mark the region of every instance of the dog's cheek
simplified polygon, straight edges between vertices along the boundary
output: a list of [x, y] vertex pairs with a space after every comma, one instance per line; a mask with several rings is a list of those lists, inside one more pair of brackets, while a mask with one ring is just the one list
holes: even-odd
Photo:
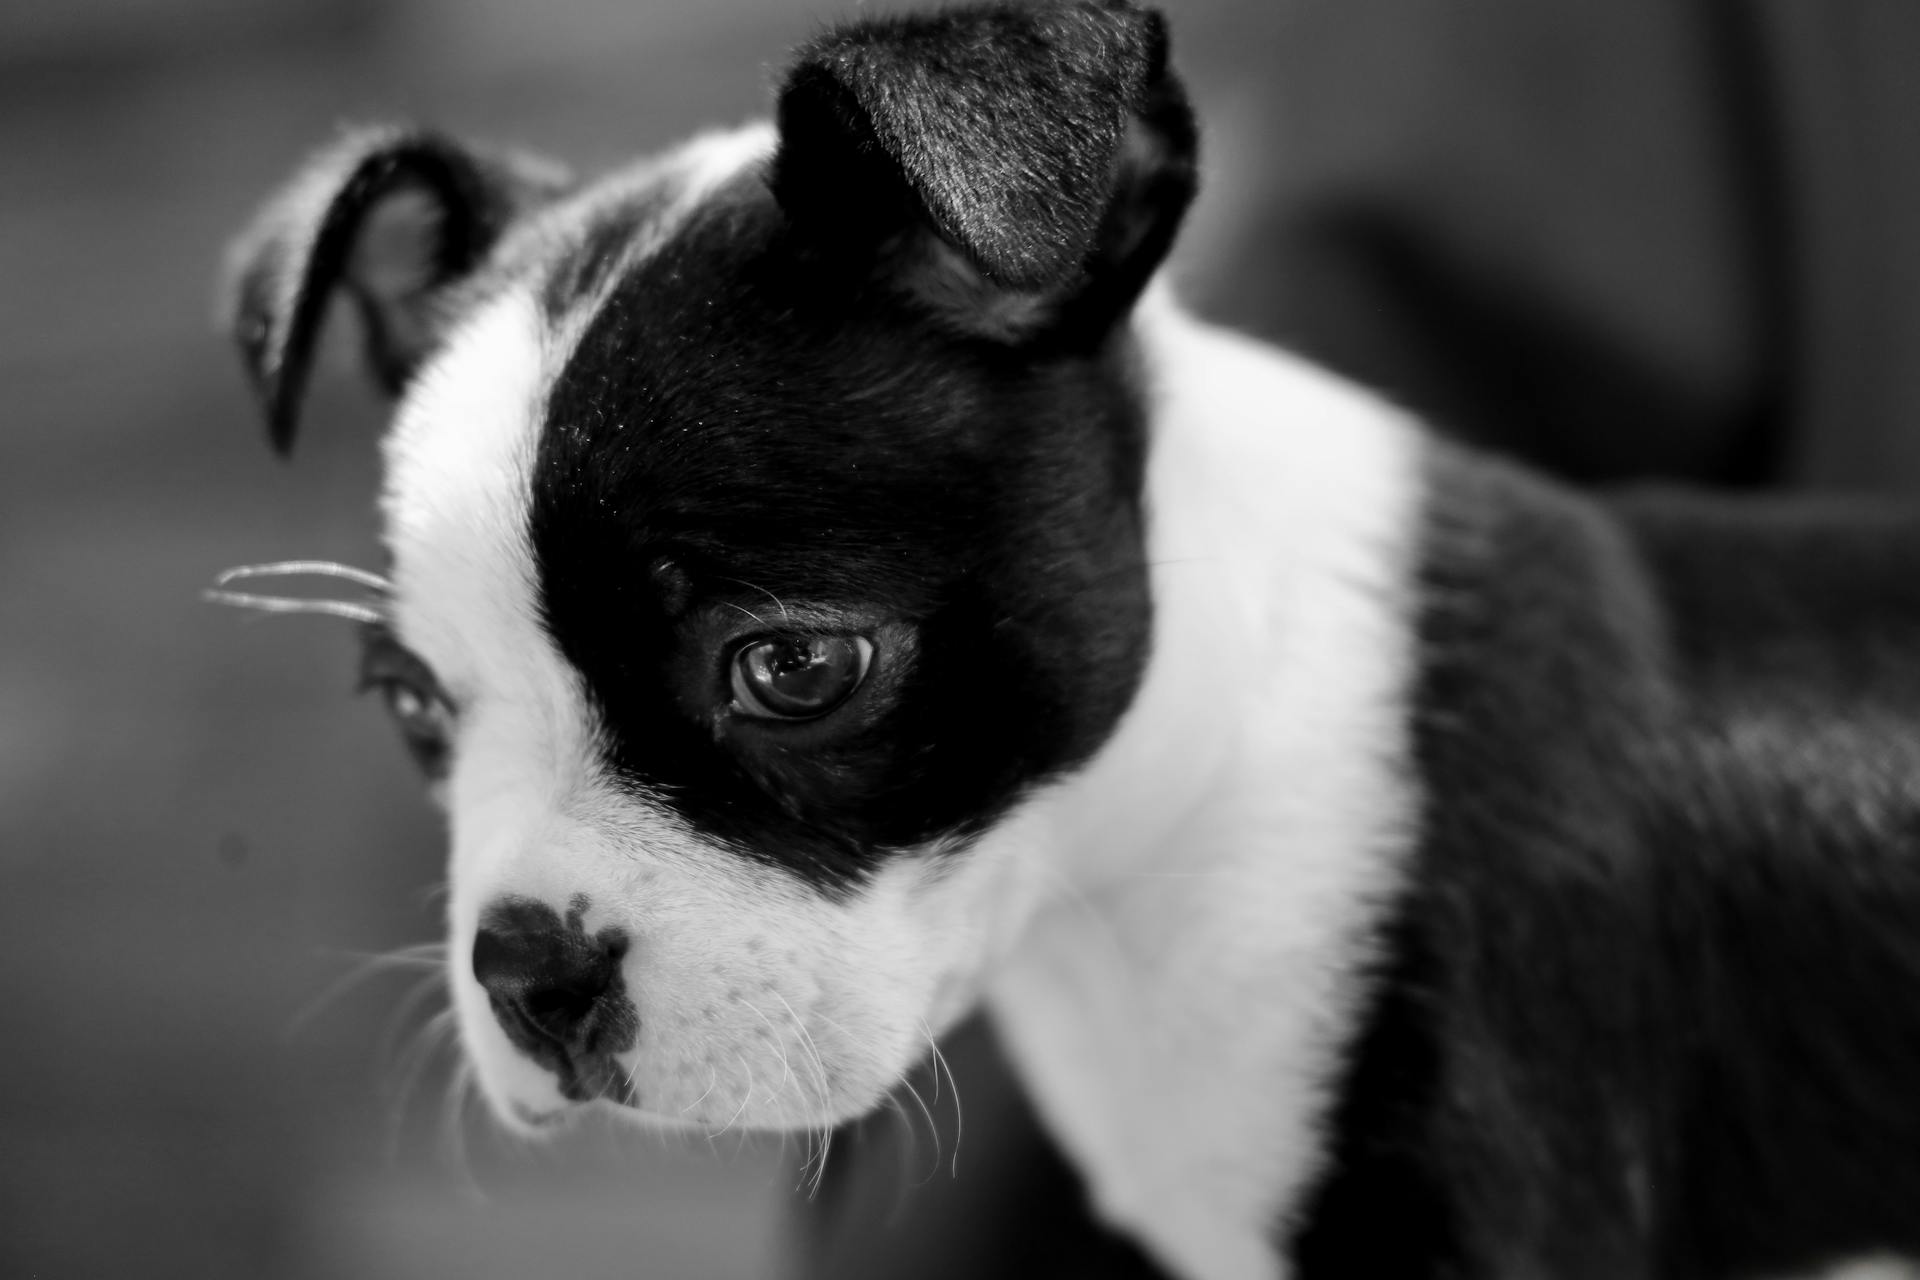
[[701, 839], [642, 802], [601, 797], [528, 816], [527, 805], [491, 788], [456, 818], [450, 941], [455, 1002], [476, 1079], [496, 1114], [513, 1128], [566, 1108], [556, 1077], [510, 1043], [467, 959], [489, 904], [507, 901], [542, 903], [560, 917], [576, 906], [584, 937], [614, 931], [626, 942], [619, 983], [637, 1018], [637, 1036], [616, 1055], [632, 1112], [653, 1122], [702, 1128], [802, 1129], [857, 1116], [877, 1105], [929, 1044], [929, 1004], [944, 958], [923, 939], [931, 924], [911, 910], [913, 875], [885, 877], [848, 900], [831, 900], [782, 872]]
[[806, 1128], [864, 1113], [879, 1102], [914, 1054], [927, 981], [923, 967], [887, 944], [891, 932], [878, 927], [872, 899], [828, 900], [806, 886], [728, 850], [708, 849], [690, 858], [695, 874], [663, 870], [640, 884], [640, 894], [618, 913], [638, 924], [642, 957], [628, 972], [645, 1024], [630, 1066], [639, 1105], [650, 1114], [703, 1127]]
[[835, 962], [823, 971], [843, 985], [838, 1002], [879, 1030], [867, 1059], [872, 1105], [881, 1101], [939, 1038], [977, 1005], [988, 976], [1028, 923], [1049, 877], [1040, 855], [1041, 834], [1030, 810], [1016, 813], [991, 830], [963, 841], [942, 841], [887, 861], [848, 908], [844, 922], [851, 939], [832, 954]]
[[1034, 916], [1043, 898], [1061, 884], [1060, 870], [1049, 859], [1049, 816], [1045, 805], [1029, 801], [960, 845], [937, 845], [914, 870], [908, 926], [914, 938], [937, 940], [937, 985], [931, 993], [927, 1018], [937, 1035], [945, 1032], [977, 1006], [992, 969], [1010, 952]]
[[[704, 904], [658, 931], [662, 939], [687, 940], [688, 962], [663, 967], [657, 1005], [670, 1019], [688, 992], [704, 992], [709, 1003], [667, 1030], [653, 1048], [682, 1059], [677, 1072], [683, 1086], [711, 1087], [717, 1065], [711, 1056], [731, 1053], [788, 1083], [746, 1107], [740, 1122], [768, 1128], [807, 1127], [854, 1118], [880, 1106], [941, 1035], [977, 1003], [985, 973], [1028, 917], [1037, 877], [1021, 830], [1004, 830], [965, 847], [936, 846], [892, 856], [856, 894], [835, 901], [757, 864], [743, 864], [727, 902]], [[715, 1035], [712, 977], [729, 983]], [[687, 1080], [686, 1054], [701, 1053], [708, 1078]], [[695, 1109], [702, 1123], [727, 1122], [730, 1111], [713, 1116], [710, 1098]]]

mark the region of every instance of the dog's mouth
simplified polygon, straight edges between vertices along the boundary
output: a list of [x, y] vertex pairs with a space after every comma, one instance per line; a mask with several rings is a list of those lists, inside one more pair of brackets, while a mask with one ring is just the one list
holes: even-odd
[[621, 1107], [638, 1108], [642, 1105], [640, 1091], [630, 1074], [610, 1056], [579, 1061], [569, 1061], [556, 1072], [561, 1095], [574, 1103], [607, 1102]]
[[562, 1127], [576, 1110], [572, 1108], [541, 1109], [515, 1099], [509, 1105], [513, 1119], [520, 1124], [532, 1129], [544, 1132], [552, 1132]]
[[556, 1105], [517, 1098], [502, 1099], [507, 1114], [516, 1125], [543, 1134], [560, 1133], [587, 1116], [625, 1119], [651, 1127], [673, 1125], [675, 1117], [648, 1111], [644, 1104], [642, 1091], [631, 1073], [617, 1062], [609, 1059], [559, 1073], [556, 1083], [563, 1100]]

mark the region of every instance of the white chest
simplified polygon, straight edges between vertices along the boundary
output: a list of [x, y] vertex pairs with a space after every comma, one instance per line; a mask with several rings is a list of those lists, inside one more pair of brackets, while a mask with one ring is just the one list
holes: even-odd
[[1043, 1118], [1086, 1177], [1099, 1211], [1133, 1231], [1166, 1265], [1195, 1280], [1262, 1280], [1284, 1274], [1274, 1242], [1321, 1168], [1323, 1118], [1364, 998], [1362, 975], [1379, 908], [1392, 891], [1414, 823], [1406, 724], [1413, 649], [1412, 546], [1419, 516], [1418, 439], [1390, 410], [1296, 363], [1179, 320], [1144, 333], [1158, 375], [1159, 407], [1148, 491], [1155, 606], [1154, 654], [1135, 704], [1112, 742], [1082, 773], [1035, 800], [1031, 817], [1051, 829], [1059, 885], [992, 984], [990, 1006]]

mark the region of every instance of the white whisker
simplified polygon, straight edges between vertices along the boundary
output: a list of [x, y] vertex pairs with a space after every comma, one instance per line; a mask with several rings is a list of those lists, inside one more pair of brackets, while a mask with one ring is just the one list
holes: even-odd
[[353, 967], [330, 983], [294, 1014], [283, 1034], [289, 1039], [295, 1038], [323, 1013], [347, 995], [375, 978], [397, 970], [439, 969], [445, 960], [445, 945], [431, 942], [380, 953], [343, 953], [355, 961]]
[[[780, 1001], [799, 1032], [814, 1068], [819, 1099], [819, 1138], [817, 1150], [808, 1157], [813, 1170], [808, 1190], [809, 1199], [816, 1196], [823, 1180], [826, 1162], [832, 1146], [833, 1130], [829, 1090], [824, 1064], [815, 1041], [805, 1024], [782, 994], [776, 990], [774, 994]], [[802, 1175], [805, 1180], [807, 1169], [803, 1165]]]
[[773, 1090], [771, 1097], [776, 1100], [780, 1093], [793, 1078], [791, 1068], [783, 1038], [768, 1017], [759, 1009], [748, 1001], [747, 1006], [763, 1022], [772, 1038], [774, 1046], [779, 1055], [783, 1071], [783, 1076], [779, 1086]]
[[[426, 976], [414, 984], [400, 1000], [388, 1017], [377, 1046], [377, 1053], [384, 1061], [399, 1058], [398, 1043], [407, 1025], [433, 996], [446, 994], [445, 975], [437, 972]], [[429, 1024], [442, 1017], [451, 1018], [452, 1012], [450, 1008], [427, 1020]]]
[[761, 593], [771, 599], [779, 610], [783, 618], [791, 618], [791, 612], [780, 597], [769, 590], [756, 584], [739, 579], [730, 579], [750, 589]]
[[713, 1091], [717, 1084], [718, 1080], [717, 1070], [710, 1066], [710, 1083], [705, 1091], [691, 1103], [681, 1109], [681, 1113], [684, 1117], [700, 1106]]
[[934, 1065], [935, 1105], [939, 1099], [939, 1078], [942, 1071], [946, 1074], [956, 1116], [956, 1128], [955, 1143], [950, 1161], [950, 1177], [957, 1178], [957, 1161], [964, 1134], [964, 1116], [957, 1082], [954, 1078], [950, 1066], [931, 1031], [930, 1027], [922, 1018], [921, 1025], [930, 1047]]
[[754, 1086], [751, 1067], [744, 1057], [736, 1053], [736, 1057], [746, 1075], [746, 1087], [739, 1105], [728, 1121], [719, 1131], [708, 1135], [709, 1144], [730, 1130], [749, 1106]]
[[728, 607], [736, 610], [764, 627], [772, 627], [765, 620], [751, 610], [732, 602], [721, 602]]
[[925, 1119], [934, 1145], [934, 1157], [928, 1173], [915, 1186], [923, 1186], [930, 1182], [937, 1174], [942, 1152], [942, 1143], [937, 1123], [931, 1110], [909, 1076], [902, 1079], [901, 1084], [919, 1107], [922, 1115]]
[[[896, 1091], [888, 1094], [887, 1111], [898, 1120], [898, 1128], [906, 1134], [905, 1168], [912, 1166], [918, 1151], [918, 1134], [903, 1102]], [[894, 1180], [894, 1200], [886, 1220], [888, 1226], [897, 1224], [905, 1208], [911, 1188], [905, 1177]]]
[[466, 1188], [480, 1200], [487, 1199], [485, 1190], [478, 1181], [470, 1155], [464, 1123], [467, 1105], [477, 1088], [475, 1067], [464, 1055], [459, 1055], [450, 1078], [441, 1116], [442, 1138]]
[[409, 1104], [436, 1051], [449, 1042], [454, 1031], [454, 1010], [447, 1007], [421, 1025], [401, 1054], [398, 1064], [399, 1079], [389, 1111], [388, 1124], [389, 1138], [388, 1159], [397, 1159], [400, 1130]]
[[216, 586], [224, 586], [235, 581], [259, 577], [321, 576], [343, 579], [382, 593], [391, 591], [391, 582], [381, 575], [333, 561], [319, 560], [289, 560], [285, 561], [230, 567], [216, 576]]
[[286, 615], [301, 614], [332, 616], [364, 623], [380, 623], [386, 621], [388, 615], [384, 607], [347, 601], [260, 595], [214, 589], [202, 591], [202, 599], [210, 603], [265, 613]]

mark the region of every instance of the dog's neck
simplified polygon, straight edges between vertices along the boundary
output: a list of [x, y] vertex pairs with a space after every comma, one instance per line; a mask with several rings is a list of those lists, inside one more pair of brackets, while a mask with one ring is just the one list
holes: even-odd
[[1420, 435], [1385, 405], [1281, 353], [1200, 324], [1156, 297], [1136, 320], [1154, 427], [1146, 493], [1155, 606], [1153, 656], [1135, 704], [1107, 748], [1082, 772], [1038, 797], [1020, 817], [1057, 872], [1043, 905], [993, 985], [989, 1002], [1045, 1121], [1086, 1174], [1098, 1209], [1134, 1230], [1183, 1276], [1273, 1277], [1274, 1239], [1319, 1169], [1317, 1130], [1362, 991], [1373, 917], [1393, 887], [1413, 821], [1404, 709], [1412, 672], [1412, 540], [1420, 509]]

